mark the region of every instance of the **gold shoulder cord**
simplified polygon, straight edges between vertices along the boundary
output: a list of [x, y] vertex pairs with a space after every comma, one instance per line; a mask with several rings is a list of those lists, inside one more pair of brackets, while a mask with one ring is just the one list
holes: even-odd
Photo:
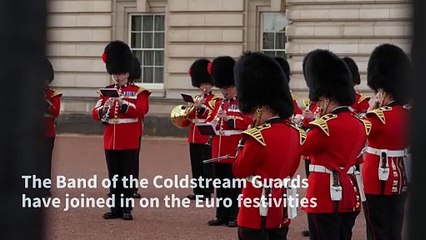
[[329, 135], [329, 131], [327, 121], [337, 118], [337, 115], [333, 114], [327, 114], [318, 119], [311, 122], [310, 123], [310, 124], [318, 126], [328, 137]]

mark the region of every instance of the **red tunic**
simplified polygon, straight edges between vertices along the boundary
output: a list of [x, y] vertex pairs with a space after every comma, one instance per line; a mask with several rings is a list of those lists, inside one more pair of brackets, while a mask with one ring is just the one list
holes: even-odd
[[[207, 135], [202, 135], [196, 127], [196, 124], [200, 122], [203, 123], [212, 109], [213, 108], [209, 104], [212, 100], [218, 98], [216, 95], [211, 92], [204, 94], [204, 103], [202, 109], [198, 110], [196, 110], [191, 114], [188, 117], [194, 120], [193, 121], [189, 127], [190, 128], [188, 138], [188, 142], [190, 143], [201, 144], [205, 144], [208, 142], [209, 136]], [[195, 96], [198, 97], [200, 96]]]
[[[371, 132], [368, 138], [368, 146], [376, 149], [399, 150], [403, 150], [408, 147], [407, 130], [407, 126], [409, 111], [402, 106], [398, 105], [384, 107], [368, 112], [365, 117], [372, 125]], [[378, 195], [382, 194], [387, 195], [401, 194], [407, 190], [407, 181], [403, 157], [388, 157], [388, 161], [390, 173], [387, 181], [380, 181], [378, 175], [378, 170], [380, 159], [378, 155], [372, 154], [367, 152], [362, 169], [365, 191], [366, 194], [371, 194]], [[384, 188], [382, 193], [382, 183]]]
[[[132, 84], [126, 84], [126, 85], [118, 89], [122, 100], [124, 101], [123, 106], [121, 110], [115, 100], [109, 112], [108, 123], [105, 123], [104, 128], [104, 146], [105, 150], [130, 150], [139, 148], [139, 138], [143, 135], [142, 125], [142, 121], [149, 108], [149, 99], [150, 91]], [[97, 121], [101, 120], [103, 115], [102, 108], [105, 104], [108, 98], [108, 97], [101, 95], [96, 105], [92, 111], [93, 118]], [[114, 88], [116, 85], [111, 85], [106, 88]]]
[[[242, 150], [240, 150], [235, 161], [232, 166], [234, 176], [238, 178], [245, 178], [251, 176], [260, 176], [263, 181], [269, 179], [282, 179], [293, 176], [299, 165], [300, 161], [300, 147], [304, 140], [305, 136], [303, 131], [293, 126], [289, 121], [276, 118], [258, 127], [249, 129], [243, 133], [246, 141]], [[242, 198], [237, 220], [239, 226], [254, 229], [261, 229], [261, 219], [258, 206], [247, 204], [243, 204], [246, 199], [250, 200], [259, 199], [262, 193], [262, 189], [254, 187], [251, 182], [247, 182], [247, 186], [242, 191]], [[277, 228], [290, 224], [290, 220], [286, 218], [285, 209], [282, 205], [273, 204], [268, 210], [266, 228], [270, 229]], [[282, 199], [286, 189], [279, 188], [270, 190], [275, 200]]]
[[367, 111], [369, 107], [369, 103], [370, 97], [366, 96], [363, 95], [357, 92], [356, 93], [356, 98], [355, 103], [351, 106], [355, 113], [362, 113], [367, 112]]
[[302, 154], [310, 157], [311, 164], [323, 166], [332, 171], [338, 171], [339, 181], [342, 188], [342, 201], [332, 201], [330, 193], [330, 174], [322, 172], [311, 172], [308, 178], [309, 185], [306, 196], [308, 199], [317, 198], [317, 204], [316, 208], [309, 206], [303, 209], [308, 213], [331, 213], [335, 212], [335, 203], [338, 202], [338, 212], [348, 212], [359, 211], [361, 206], [360, 197], [357, 190], [355, 178], [351, 175], [347, 174], [348, 168], [355, 165], [359, 154], [365, 145], [367, 138], [368, 122], [364, 122], [352, 114], [347, 107], [341, 108], [335, 110], [334, 114], [328, 114], [310, 123], [311, 130], [307, 132], [307, 139], [305, 143], [302, 147]]
[[62, 93], [61, 92], [57, 92], [46, 86], [45, 91], [46, 111], [44, 116], [45, 122], [45, 137], [55, 137], [56, 135], [55, 122], [55, 118], [59, 116], [60, 110], [60, 99], [62, 95]]
[[[223, 135], [217, 135], [213, 136], [212, 143], [212, 158], [228, 155], [234, 157], [236, 152], [237, 146], [242, 137], [242, 132], [247, 129], [250, 124], [252, 124], [252, 118], [248, 115], [242, 114], [238, 108], [238, 100], [234, 99], [228, 101], [221, 98], [215, 100], [214, 103], [209, 104], [213, 107], [213, 109], [205, 121], [209, 123], [217, 122], [216, 126], [216, 130]], [[221, 108], [225, 111], [229, 119], [228, 121], [224, 121], [222, 118], [218, 118], [217, 113]], [[219, 163], [232, 163], [234, 160], [234, 158], [230, 158], [226, 159], [222, 159]]]

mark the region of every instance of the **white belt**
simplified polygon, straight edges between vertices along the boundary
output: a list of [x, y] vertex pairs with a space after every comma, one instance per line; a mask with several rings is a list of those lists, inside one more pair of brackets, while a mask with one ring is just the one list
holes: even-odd
[[121, 119], [120, 118], [116, 119], [110, 119], [108, 120], [108, 124], [120, 124], [133, 123], [138, 122], [138, 118], [125, 118]]
[[[325, 167], [326, 166], [310, 164], [309, 167], [309, 172], [324, 173], [332, 174], [332, 171]], [[347, 174], [352, 174], [356, 171], [356, 167], [354, 166], [352, 166], [348, 169]], [[342, 167], [341, 169], [343, 169]]]
[[222, 130], [224, 131], [219, 131], [220, 135], [225, 136], [229, 136], [242, 134], [243, 131], [241, 130]]
[[407, 149], [401, 150], [392, 150], [382, 149], [378, 149], [371, 147], [367, 147], [367, 151], [366, 152], [374, 155], [381, 156], [382, 153], [386, 153], [386, 156], [389, 157], [403, 157], [407, 155]]
[[196, 124], [197, 123], [203, 123], [207, 120], [205, 119], [200, 119], [196, 118], [198, 119], [193, 119], [192, 122]]

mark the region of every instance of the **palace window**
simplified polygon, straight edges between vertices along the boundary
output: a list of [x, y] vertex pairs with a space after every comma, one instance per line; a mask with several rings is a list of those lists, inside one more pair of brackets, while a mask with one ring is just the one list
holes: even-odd
[[270, 56], [278, 56], [286, 58], [286, 52], [285, 45], [287, 40], [286, 33], [286, 27], [288, 24], [288, 20], [283, 13], [261, 13], [261, 28], [262, 26], [261, 32], [262, 36], [261, 37], [262, 40], [261, 45], [261, 51], [266, 54]]
[[141, 80], [138, 81], [145, 84], [159, 85], [162, 86], [164, 82], [164, 56], [165, 34], [165, 15], [151, 14], [149, 15], [131, 15], [130, 24], [130, 46], [135, 56], [138, 57], [141, 63]]

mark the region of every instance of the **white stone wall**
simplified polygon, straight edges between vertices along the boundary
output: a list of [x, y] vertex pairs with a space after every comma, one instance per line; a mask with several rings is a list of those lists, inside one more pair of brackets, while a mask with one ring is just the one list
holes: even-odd
[[[106, 73], [105, 66], [100, 57], [106, 44], [111, 40], [112, 18], [112, 0], [85, 0], [81, 1], [75, 0], [48, 0], [48, 27], [47, 32], [48, 46], [47, 53], [55, 70], [55, 79], [52, 85], [55, 89], [62, 91], [64, 95], [64, 99], [75, 97], [80, 98], [93, 97], [97, 97], [96, 91], [100, 86], [104, 86], [110, 83], [110, 78]], [[63, 101], [61, 110], [67, 112], [85, 112], [91, 109], [91, 101]]]
[[222, 54], [237, 57], [245, 50], [259, 50], [261, 38], [259, 26], [259, 12], [274, 12], [285, 11], [291, 23], [287, 30], [289, 41], [287, 45], [292, 71], [292, 79], [291, 86], [299, 96], [303, 97], [306, 93], [306, 86], [302, 77], [301, 65], [303, 58], [308, 52], [317, 48], [329, 49], [342, 56], [351, 56], [356, 60], [361, 70], [363, 83], [360, 88], [363, 92], [368, 90], [365, 84], [367, 60], [374, 47], [382, 43], [389, 42], [402, 46], [408, 53], [410, 48], [410, 2], [406, 0], [113, 0], [49, 0], [48, 47], [48, 55], [57, 71], [53, 86], [64, 93], [63, 110], [67, 112], [89, 112], [93, 104], [97, 89], [110, 83], [110, 78], [106, 73], [104, 64], [100, 59], [104, 47], [111, 40], [118, 39], [128, 42], [128, 15], [134, 13], [165, 13], [166, 19], [164, 89], [153, 90], [153, 97], [164, 96], [168, 99], [178, 99], [180, 92], [196, 93], [191, 85], [187, 70], [195, 59], [205, 57], [211, 59]]
[[410, 50], [410, 38], [411, 32], [410, 19], [411, 15], [410, 8], [410, 1], [404, 0], [294, 0], [287, 0], [287, 15], [292, 24], [288, 28], [288, 33], [290, 40], [287, 46], [289, 54], [291, 58], [291, 65], [293, 72], [291, 85], [296, 91], [306, 93], [306, 87], [302, 74], [302, 65], [303, 57], [309, 52], [317, 48], [328, 49], [334, 52], [340, 56], [349, 56], [354, 58], [360, 69], [362, 79], [362, 83], [358, 90], [364, 91], [368, 91], [366, 84], [366, 68], [370, 54], [375, 47], [383, 43], [392, 43], [402, 47], [408, 54]]
[[167, 46], [166, 93], [166, 98], [178, 98], [181, 91], [190, 92], [194, 91], [188, 75], [188, 70], [192, 62], [198, 58], [204, 57], [210, 59], [222, 55], [228, 55], [233, 57], [237, 57], [243, 52], [244, 34], [244, 22], [245, 0], [211, 0], [207, 1], [203, 0], [168, 0], [167, 15]]

